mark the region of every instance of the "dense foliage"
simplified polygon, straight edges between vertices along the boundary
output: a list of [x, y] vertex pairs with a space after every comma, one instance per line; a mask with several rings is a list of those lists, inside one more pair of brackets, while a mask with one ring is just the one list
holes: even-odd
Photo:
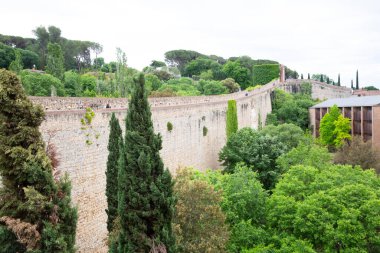
[[283, 178], [277, 185], [268, 201], [268, 211], [267, 218], [268, 224], [277, 234], [288, 234], [300, 239], [308, 241], [312, 244], [314, 249], [319, 252], [378, 252], [380, 248], [380, 236], [378, 232], [379, 225], [380, 203], [379, 197], [380, 191], [380, 181], [373, 171], [364, 171], [358, 167], [329, 165], [318, 169], [314, 167], [300, 165], [290, 168]]
[[230, 173], [234, 172], [236, 164], [242, 162], [249, 166], [252, 166], [253, 170], [258, 173], [258, 177], [264, 186], [265, 189], [272, 189], [282, 173], [276, 163], [277, 158], [286, 151], [286, 145], [280, 142], [277, 137], [267, 135], [259, 131], [248, 128], [243, 128], [228, 138], [226, 145], [222, 149], [219, 155], [219, 158], [224, 167], [224, 171]]
[[22, 71], [20, 74], [21, 80], [27, 94], [33, 96], [65, 96], [65, 90], [63, 85], [59, 79], [51, 75], [47, 74], [43, 74], [35, 72], [26, 71]]
[[118, 163], [120, 155], [121, 146], [123, 143], [122, 136], [122, 132], [120, 127], [119, 122], [114, 113], [112, 113], [111, 119], [109, 124], [110, 130], [108, 146], [108, 155], [106, 173], [106, 187], [107, 207], [106, 211], [107, 215], [107, 227], [109, 234], [113, 229], [113, 225], [117, 216], [118, 200], [118, 187], [117, 183], [118, 173]]
[[201, 252], [209, 252], [211, 253], [226, 252], [226, 245], [229, 235], [228, 227], [225, 222], [226, 216], [222, 211], [220, 206], [222, 199], [221, 192], [215, 190], [213, 186], [205, 180], [200, 179], [196, 177], [197, 172], [191, 169], [182, 169], [177, 172], [176, 181], [174, 189], [175, 195], [177, 199], [176, 210], [173, 221], [174, 229], [178, 246], [178, 252], [190, 253]]
[[236, 101], [234, 100], [229, 100], [226, 114], [226, 135], [227, 139], [233, 134], [237, 132], [238, 130], [238, 121], [237, 114]]
[[289, 124], [285, 123], [277, 126], [271, 125], [269, 125], [265, 127], [261, 130], [261, 133], [268, 135], [272, 137], [277, 137], [278, 141], [282, 143], [286, 146], [286, 152], [296, 147], [301, 143], [304, 143], [308, 141], [308, 138], [300, 127], [293, 124]]
[[265, 64], [263, 65], [257, 65], [253, 67], [253, 85], [264, 85], [270, 82], [275, 79], [279, 79], [280, 70], [280, 66], [277, 64]]
[[172, 219], [174, 206], [173, 185], [170, 173], [164, 166], [159, 153], [161, 147], [161, 139], [160, 135], [154, 133], [151, 117], [151, 113], [144, 84], [144, 76], [141, 74], [135, 81], [135, 86], [131, 95], [126, 120], [126, 130], [123, 149], [121, 154], [118, 177], [118, 215], [120, 218], [120, 230], [118, 233], [117, 250], [113, 249], [112, 252], [148, 252], [156, 245], [165, 247], [167, 252], [175, 252], [175, 241], [172, 232]]
[[371, 141], [364, 142], [360, 136], [354, 136], [351, 141], [345, 142], [343, 146], [340, 147], [334, 156], [334, 163], [341, 164], [346, 164], [354, 166], [357, 165], [361, 166], [361, 168], [366, 169], [375, 169], [378, 174], [380, 174], [380, 152], [378, 148], [374, 147]]
[[266, 124], [271, 124], [276, 125], [286, 123], [291, 123], [296, 125], [300, 127], [305, 130], [309, 127], [309, 113], [308, 109], [316, 103], [311, 97], [308, 90], [309, 85], [305, 84], [304, 86], [301, 86], [301, 90], [304, 93], [296, 94], [290, 94], [278, 89], [274, 90], [272, 97], [272, 112], [267, 115]]
[[263, 240], [259, 238], [267, 235], [264, 228], [265, 222], [267, 193], [262, 187], [262, 185], [258, 179], [256, 173], [246, 166], [242, 164], [237, 164], [235, 168], [235, 172], [231, 174], [222, 174], [219, 172], [211, 172], [208, 176], [210, 181], [214, 184], [217, 189], [222, 190], [223, 194], [223, 199], [221, 203], [222, 210], [223, 210], [227, 217], [227, 222], [230, 227], [231, 234], [227, 246], [229, 252], [241, 252], [241, 249], [253, 247], [258, 241]]
[[61, 80], [63, 80], [65, 70], [64, 65], [64, 60], [63, 53], [59, 44], [55, 43], [49, 43], [48, 46], [47, 51], [48, 49], [46, 72]]
[[35, 65], [38, 64], [38, 54], [29, 50], [24, 50], [20, 48], [14, 48], [11, 46], [6, 45], [0, 42], [0, 68], [9, 68], [11, 63], [16, 59], [16, 51], [20, 52], [22, 61], [22, 64], [24, 68], [32, 68], [34, 64]]
[[34, 105], [27, 98], [17, 77], [6, 70], [0, 70], [0, 123], [0, 172], [2, 183], [0, 190], [0, 252], [14, 253], [19, 252], [75, 252], [75, 236], [77, 217], [77, 210], [72, 207], [70, 194], [71, 188], [70, 183], [66, 175], [61, 177], [57, 174], [56, 164], [52, 163], [51, 158], [55, 161], [54, 152], [45, 152], [45, 146], [38, 128], [44, 119], [44, 114], [42, 108]]
[[350, 119], [346, 118], [342, 116], [339, 108], [335, 105], [329, 108], [329, 112], [325, 114], [321, 121], [320, 126], [320, 139], [323, 144], [328, 146], [331, 148], [335, 148], [339, 147], [343, 144], [345, 140], [350, 140], [351, 138], [350, 132], [351, 126]]
[[[91, 56], [91, 52], [98, 53], [102, 51], [102, 46], [97, 43], [88, 41], [69, 40], [61, 36], [61, 31], [58, 27], [50, 26], [47, 29], [41, 26], [32, 31], [37, 38], [25, 38], [14, 36], [0, 35], [0, 43], [26, 51], [24, 59], [28, 59], [28, 65], [24, 61], [24, 66], [30, 68], [34, 65], [38, 68], [44, 70], [47, 64], [48, 50], [48, 43], [55, 43], [60, 46], [64, 55], [64, 65], [67, 70], [74, 70], [81, 71], [84, 69], [91, 67], [92, 61]], [[35, 57], [37, 54], [37, 62]], [[7, 68], [9, 66], [1, 66]]]
[[288, 152], [282, 155], [278, 158], [276, 162], [280, 167], [282, 171], [286, 171], [293, 166], [298, 165], [312, 166], [319, 169], [326, 166], [331, 164], [332, 156], [325, 147], [318, 145], [314, 143], [303, 143], [301, 142], [298, 146], [292, 149]]
[[[59, 91], [48, 92], [46, 86], [43, 92], [37, 92], [27, 89], [27, 95], [50, 96], [48, 95], [69, 96], [100, 97], [129, 97], [133, 83], [133, 76], [139, 71], [127, 66], [127, 56], [120, 48], [116, 48], [116, 61], [105, 62], [104, 58], [99, 56], [103, 50], [103, 46], [95, 42], [71, 40], [61, 37], [61, 31], [58, 27], [52, 26], [46, 27], [41, 26], [32, 31], [36, 38], [25, 38], [14, 36], [0, 35], [0, 66], [18, 73], [24, 68], [43, 75], [47, 73], [60, 80], [61, 85], [53, 85], [57, 90], [57, 86], [64, 88]], [[247, 56], [231, 57], [227, 59], [214, 55], [205, 55], [195, 51], [179, 49], [181, 50], [172, 50], [165, 53], [165, 62], [153, 60], [151, 64], [143, 69], [146, 80], [148, 95], [156, 97], [179, 96], [217, 95], [235, 92], [246, 88], [255, 86], [254, 78], [267, 78], [271, 80], [278, 77], [278, 70], [273, 66], [278, 66], [278, 62], [270, 60], [259, 59], [255, 60]], [[92, 75], [95, 79], [95, 84], [85, 87], [80, 80]], [[286, 78], [298, 78], [297, 72], [285, 67]], [[187, 77], [193, 82], [184, 84], [183, 77]], [[22, 83], [25, 87], [31, 85], [22, 78]], [[266, 80], [260, 79], [260, 84], [267, 84]], [[254, 68], [259, 72], [254, 75]]]

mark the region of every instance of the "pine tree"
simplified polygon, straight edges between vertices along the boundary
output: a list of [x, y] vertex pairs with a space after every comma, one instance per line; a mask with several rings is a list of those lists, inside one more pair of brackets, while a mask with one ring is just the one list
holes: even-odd
[[310, 80], [310, 74], [308, 72], [308, 80]]
[[236, 101], [234, 100], [229, 100], [228, 102], [228, 106], [226, 116], [226, 133], [227, 139], [234, 133], [236, 133], [238, 129], [238, 123], [237, 114]]
[[117, 216], [118, 201], [117, 197], [118, 191], [117, 179], [118, 173], [118, 163], [120, 152], [119, 150], [122, 143], [122, 131], [119, 122], [114, 113], [112, 113], [111, 119], [109, 124], [110, 126], [110, 130], [108, 146], [108, 151], [109, 151], [107, 163], [106, 176], [106, 192], [108, 208], [107, 208], [106, 212], [108, 216], [107, 221], [107, 228], [109, 233], [111, 233], [113, 229], [113, 225], [114, 221]]
[[337, 86], [341, 86], [340, 79], [340, 74], [338, 74], [338, 77]]
[[135, 81], [135, 87], [132, 93], [126, 120], [126, 130], [124, 142], [124, 148], [121, 155], [118, 179], [118, 215], [120, 218], [120, 231], [118, 237], [118, 252], [129, 253], [142, 252], [149, 252], [154, 246], [163, 247], [170, 253], [175, 252], [175, 240], [172, 231], [172, 219], [174, 211], [175, 200], [173, 196], [173, 182], [169, 171], [165, 168], [160, 156], [159, 151], [162, 147], [162, 143], [160, 135], [154, 133], [150, 107], [147, 100], [147, 96], [144, 84], [144, 77], [141, 73]]
[[[0, 123], [0, 171], [3, 186], [0, 190], [0, 251], [5, 248], [5, 252], [63, 252], [67, 253], [74, 252], [75, 236], [77, 217], [77, 209], [72, 207], [70, 194], [71, 188], [67, 175], [59, 179], [57, 174], [53, 175], [57, 165], [52, 162], [45, 150], [45, 146], [38, 128], [45, 117], [41, 106], [35, 106], [29, 101], [17, 76], [6, 70], [0, 70]], [[54, 159], [54, 152], [49, 150], [50, 157]], [[20, 233], [20, 227], [24, 228], [24, 233]]]
[[359, 90], [359, 80], [358, 71], [357, 69], [356, 76], [356, 90]]

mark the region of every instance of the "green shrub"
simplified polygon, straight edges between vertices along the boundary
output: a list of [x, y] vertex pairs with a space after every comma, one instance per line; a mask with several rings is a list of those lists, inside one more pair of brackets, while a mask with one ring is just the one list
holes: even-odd
[[20, 75], [22, 83], [25, 89], [27, 94], [31, 96], [50, 96], [56, 92], [56, 95], [61, 96], [65, 96], [65, 91], [63, 85], [59, 79], [51, 75], [47, 74], [42, 74], [34, 72], [25, 71], [21, 71]]
[[236, 133], [238, 129], [238, 121], [237, 114], [236, 101], [234, 100], [230, 100], [229, 99], [228, 104], [226, 119], [226, 133], [227, 139], [234, 133]]
[[293, 148], [297, 147], [299, 143], [305, 143], [308, 139], [305, 135], [304, 131], [298, 126], [297, 126], [293, 124], [289, 124], [285, 123], [286, 124], [281, 124], [277, 126], [271, 125], [269, 125], [265, 127], [261, 130], [261, 133], [274, 137], [277, 137], [279, 141], [283, 143], [286, 147], [286, 152], [287, 152]]
[[380, 178], [372, 171], [364, 171], [359, 167], [335, 165], [328, 165], [318, 168], [300, 165], [291, 167], [284, 175], [273, 191], [273, 195], [269, 198], [267, 208], [268, 212], [267, 217], [268, 227], [279, 235], [285, 233], [310, 242], [315, 250], [319, 252], [380, 252], [380, 236], [378, 231], [380, 222], [380, 202], [379, 198], [380, 188]]
[[208, 132], [208, 130], [206, 126], [204, 126], [203, 129], [203, 136], [206, 136]]
[[193, 169], [186, 168], [177, 171], [177, 175], [174, 188], [174, 192], [177, 200], [175, 212], [173, 219], [173, 228], [176, 238], [179, 253], [202, 252], [215, 252], [226, 253], [226, 245], [229, 235], [228, 227], [225, 214], [221, 211], [222, 192], [215, 190], [213, 186], [205, 180], [197, 177], [202, 175]]
[[38, 64], [39, 58], [37, 54], [31, 51], [17, 48], [17, 49], [13, 48], [2, 43], [0, 43], [0, 68], [4, 68], [8, 69], [11, 62], [15, 60], [15, 51], [18, 50], [21, 54], [22, 65], [26, 68], [32, 68], [34, 64], [35, 65], [38, 66]]
[[72, 71], [66, 71], [64, 75], [64, 87], [67, 95], [71, 97], [77, 97], [81, 96], [81, 89], [80, 78], [79, 74], [76, 73]]
[[281, 142], [279, 142], [277, 137], [270, 136], [247, 127], [241, 129], [227, 139], [227, 142], [219, 154], [219, 160], [223, 162], [223, 166], [225, 166], [224, 171], [228, 173], [234, 173], [236, 164], [242, 162], [249, 166], [258, 173], [258, 177], [264, 186], [265, 189], [272, 189], [277, 181], [280, 177], [282, 172], [280, 168], [276, 165], [276, 159], [286, 151], [287, 147]]
[[167, 129], [170, 133], [173, 129], [173, 124], [171, 122], [167, 122]]
[[350, 133], [351, 127], [350, 119], [346, 118], [342, 116], [338, 107], [335, 105], [329, 109], [329, 112], [325, 114], [321, 121], [320, 126], [320, 137], [322, 144], [326, 145], [330, 148], [334, 148], [339, 147], [344, 144], [344, 140], [350, 140], [352, 136], [348, 133]]
[[85, 75], [81, 75], [79, 80], [81, 88], [82, 92], [83, 90], [83, 95], [86, 97], [95, 97], [96, 95], [96, 84], [97, 80], [96, 77], [93, 76], [89, 74], [83, 74]]
[[257, 85], [255, 86], [250, 86], [246, 88], [246, 91], [250, 91], [263, 87], [263, 85]]
[[278, 64], [265, 64], [261, 65], [255, 65], [253, 68], [253, 85], [264, 85], [270, 82], [274, 79], [278, 79], [279, 77], [280, 72], [280, 68]]
[[[221, 82], [217, 81], [204, 81], [206, 82], [203, 87], [203, 94], [206, 95], [214, 95], [227, 94], [228, 92], [228, 90]], [[205, 80], [200, 80], [203, 81]]]

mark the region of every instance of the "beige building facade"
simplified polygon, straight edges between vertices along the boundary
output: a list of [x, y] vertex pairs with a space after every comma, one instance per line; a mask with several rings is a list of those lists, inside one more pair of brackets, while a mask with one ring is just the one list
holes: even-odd
[[334, 99], [330, 99], [314, 106], [309, 109], [310, 121], [314, 136], [319, 138], [320, 123], [323, 117], [329, 110], [332, 106], [337, 105], [343, 116], [351, 120], [351, 136], [357, 135], [361, 136], [366, 141], [372, 141], [373, 145], [380, 148], [380, 96], [366, 96], [364, 97], [354, 97]]

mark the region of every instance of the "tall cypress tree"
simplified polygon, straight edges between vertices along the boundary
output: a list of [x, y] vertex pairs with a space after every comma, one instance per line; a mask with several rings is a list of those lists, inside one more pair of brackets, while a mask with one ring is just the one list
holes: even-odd
[[45, 117], [42, 108], [34, 105], [29, 101], [17, 76], [6, 70], [0, 70], [0, 174], [3, 185], [0, 189], [0, 252], [58, 252], [74, 252], [75, 236], [77, 217], [76, 208], [72, 208], [70, 195], [71, 187], [67, 175], [60, 178], [53, 176], [56, 164], [52, 163], [47, 154], [43, 140], [39, 131], [39, 127]]
[[64, 66], [64, 58], [62, 50], [59, 44], [55, 43], [49, 43], [48, 46], [47, 64], [46, 68], [46, 72], [56, 77], [61, 80], [63, 80], [64, 76], [65, 69]]
[[320, 82], [323, 82], [324, 81], [323, 76], [321, 73], [320, 78]]
[[308, 80], [310, 80], [310, 73], [308, 73]]
[[359, 82], [358, 69], [356, 72], [356, 90], [359, 90]]
[[160, 156], [159, 151], [162, 147], [162, 143], [160, 135], [154, 133], [151, 117], [151, 113], [144, 84], [144, 77], [141, 73], [137, 79], [135, 79], [135, 86], [129, 104], [129, 108], [126, 119], [126, 129], [123, 152], [121, 155], [118, 179], [118, 215], [120, 218], [120, 229], [118, 241], [118, 252], [128, 252], [132, 253], [139, 252], [149, 252], [154, 246], [165, 247], [168, 253], [175, 252], [175, 240], [172, 231], [171, 225], [175, 202], [173, 195], [173, 182], [169, 171], [165, 168]]
[[301, 74], [301, 79], [305, 79], [303, 77], [303, 74]]
[[236, 133], [238, 129], [238, 123], [237, 114], [236, 101], [234, 100], [229, 100], [228, 103], [227, 111], [226, 116], [226, 133], [227, 139], [234, 133]]
[[112, 113], [111, 119], [109, 123], [110, 127], [110, 132], [109, 136], [108, 149], [109, 153], [108, 156], [106, 174], [106, 192], [107, 202], [108, 206], [106, 212], [108, 216], [107, 219], [107, 227], [109, 234], [113, 229], [113, 225], [114, 221], [117, 216], [118, 200], [117, 193], [118, 195], [118, 186], [117, 182], [118, 174], [118, 162], [120, 154], [120, 144], [122, 144], [122, 131], [119, 122], [114, 113]]
[[340, 74], [338, 74], [338, 77], [337, 86], [341, 86], [340, 79]]

